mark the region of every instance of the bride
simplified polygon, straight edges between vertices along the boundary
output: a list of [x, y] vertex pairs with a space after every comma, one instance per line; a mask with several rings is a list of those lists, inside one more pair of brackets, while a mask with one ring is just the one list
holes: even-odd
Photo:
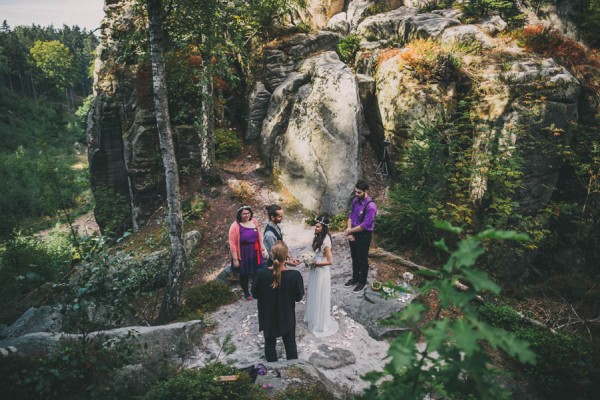
[[336, 320], [330, 316], [331, 294], [330, 266], [333, 262], [332, 253], [332, 244], [331, 237], [329, 233], [329, 219], [325, 216], [319, 216], [316, 220], [315, 229], [315, 233], [312, 247], [316, 254], [310, 266], [308, 281], [308, 290], [306, 307], [304, 320], [308, 325], [309, 330], [317, 337], [323, 337], [333, 335], [338, 329], [338, 324]]

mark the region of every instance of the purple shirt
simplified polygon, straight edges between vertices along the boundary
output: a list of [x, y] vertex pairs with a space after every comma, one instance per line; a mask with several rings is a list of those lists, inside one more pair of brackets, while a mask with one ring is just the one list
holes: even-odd
[[[363, 230], [372, 232], [374, 228], [374, 221], [377, 211], [375, 203], [372, 202], [370, 197], [366, 196], [364, 200], [361, 201], [357, 198], [353, 199], [351, 211], [349, 215], [349, 219], [351, 219], [352, 227], [360, 225]], [[360, 223], [363, 212], [365, 213], [364, 219], [362, 223]], [[365, 205], [369, 202], [367, 206], [365, 212]]]

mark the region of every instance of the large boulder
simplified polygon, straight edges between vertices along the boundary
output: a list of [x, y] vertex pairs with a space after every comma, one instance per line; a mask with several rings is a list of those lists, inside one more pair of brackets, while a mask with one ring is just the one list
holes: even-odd
[[335, 214], [343, 211], [356, 181], [360, 175], [359, 152], [363, 116], [356, 76], [333, 51], [306, 59], [273, 93], [262, 131], [262, 155], [268, 167], [272, 168], [279, 180], [304, 207], [310, 210]]
[[[87, 335], [88, 339], [96, 337], [106, 340], [117, 338], [126, 338], [134, 332], [136, 342], [140, 344], [140, 351], [135, 354], [135, 362], [147, 362], [162, 359], [175, 360], [175, 365], [194, 351], [198, 342], [200, 343], [206, 326], [202, 320], [199, 320], [150, 327], [146, 326], [134, 326], [98, 332], [93, 332]], [[0, 341], [0, 359], [3, 357], [14, 356], [34, 359], [47, 353], [58, 345], [81, 340], [82, 336], [73, 334], [38, 332]]]
[[415, 39], [435, 39], [439, 38], [445, 29], [453, 26], [460, 25], [460, 21], [456, 19], [457, 14], [453, 12], [446, 12], [442, 10], [430, 13], [419, 13], [419, 9], [406, 7], [401, 7], [395, 10], [367, 17], [356, 27], [355, 33], [370, 41], [374, 41], [383, 39], [393, 41], [403, 45]]
[[399, 32], [403, 23], [410, 17], [418, 14], [418, 9], [405, 7], [402, 7], [395, 10], [384, 13], [373, 15], [366, 18], [355, 28], [354, 32], [369, 41], [376, 41], [380, 39], [395, 40], [399, 40]]
[[2, 332], [1, 337], [8, 339], [15, 338], [27, 334], [35, 332], [59, 332], [62, 326], [62, 315], [58, 308], [49, 306], [41, 306], [40, 308], [32, 307], [28, 310], [11, 325]]

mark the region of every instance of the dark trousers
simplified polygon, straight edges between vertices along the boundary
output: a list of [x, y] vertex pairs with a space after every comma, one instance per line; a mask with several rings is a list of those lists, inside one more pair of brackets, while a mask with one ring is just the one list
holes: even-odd
[[368, 255], [372, 237], [372, 232], [368, 231], [359, 232], [354, 234], [355, 240], [349, 242], [351, 252], [353, 276], [352, 279], [361, 284], [366, 284], [369, 265], [368, 264]]
[[[298, 358], [296, 341], [295, 338], [295, 325], [291, 330], [282, 336], [286, 354], [286, 358], [289, 360]], [[277, 336], [270, 336], [265, 330], [264, 334], [265, 344], [265, 356], [267, 361], [272, 362], [278, 360], [276, 349], [276, 342]]]

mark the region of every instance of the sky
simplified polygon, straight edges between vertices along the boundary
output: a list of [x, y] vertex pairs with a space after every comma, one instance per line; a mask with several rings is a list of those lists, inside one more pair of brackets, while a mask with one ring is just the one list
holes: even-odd
[[6, 19], [11, 28], [20, 25], [29, 25], [34, 24], [44, 26], [53, 24], [55, 28], [62, 28], [63, 24], [70, 26], [75, 25], [88, 30], [94, 30], [100, 26], [100, 22], [104, 16], [103, 10], [104, 0], [0, 0], [0, 24]]

